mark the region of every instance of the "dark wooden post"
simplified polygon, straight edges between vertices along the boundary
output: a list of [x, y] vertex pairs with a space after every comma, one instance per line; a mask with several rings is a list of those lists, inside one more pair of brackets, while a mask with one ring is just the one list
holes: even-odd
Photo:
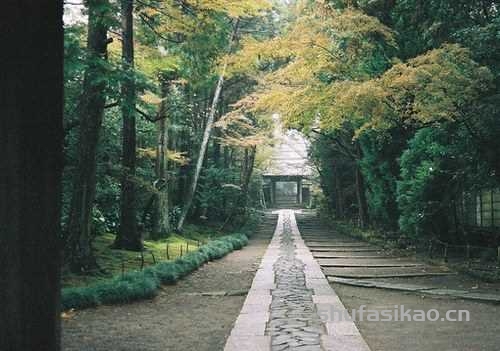
[[299, 205], [303, 203], [302, 192], [302, 179], [299, 178], [297, 181], [297, 201]]
[[0, 75], [0, 149], [3, 153], [0, 162], [0, 351], [60, 350], [60, 328], [59, 315], [60, 293], [60, 217], [63, 132], [62, 122], [63, 100], [63, 47], [62, 0], [17, 0], [4, 2], [0, 14], [0, 41], [2, 64]]
[[470, 267], [471, 265], [471, 257], [470, 244], [467, 244], [466, 247], [466, 254], [467, 266]]
[[494, 199], [494, 193], [493, 188], [490, 192], [490, 198], [491, 222], [491, 227], [494, 227], [495, 225], [495, 219], [494, 212], [495, 214]]
[[275, 207], [276, 203], [276, 181], [273, 179], [271, 179], [271, 199], [272, 207]]

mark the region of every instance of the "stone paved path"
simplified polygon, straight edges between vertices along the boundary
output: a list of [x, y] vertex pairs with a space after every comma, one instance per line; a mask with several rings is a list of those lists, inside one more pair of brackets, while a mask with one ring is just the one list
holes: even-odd
[[226, 343], [225, 351], [275, 351], [279, 350], [326, 351], [366, 351], [370, 350], [353, 322], [349, 321], [334, 321], [332, 312], [345, 313], [345, 307], [331, 287], [321, 269], [302, 239], [297, 227], [294, 212], [290, 210], [281, 210], [273, 238], [262, 260], [240, 314]]
[[271, 337], [272, 351], [295, 349], [317, 351], [321, 350], [320, 343], [320, 336], [325, 333], [323, 325], [321, 320], [316, 312], [312, 297], [312, 290], [306, 287], [304, 268], [304, 263], [296, 258], [294, 241], [292, 235], [290, 219], [290, 214], [285, 214], [284, 218], [280, 252], [281, 255], [274, 266], [276, 288], [272, 292], [272, 297], [270, 321], [267, 327], [267, 332]]

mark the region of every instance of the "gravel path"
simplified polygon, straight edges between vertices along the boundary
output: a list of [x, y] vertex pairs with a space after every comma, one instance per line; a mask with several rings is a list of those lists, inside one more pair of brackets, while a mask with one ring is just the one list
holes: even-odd
[[[63, 331], [62, 336], [63, 350], [96, 351], [183, 351], [188, 350], [205, 351], [222, 350], [226, 340], [245, 300], [245, 296], [221, 296], [226, 292], [238, 294], [249, 289], [258, 266], [274, 229], [276, 217], [267, 216], [247, 247], [242, 250], [234, 252], [222, 259], [205, 265], [195, 272], [173, 286], [165, 286], [155, 299], [121, 306], [107, 306], [79, 311], [68, 319], [63, 320]], [[211, 296], [202, 296], [207, 293]]]
[[396, 305], [403, 306], [407, 309], [428, 311], [434, 309], [438, 311], [440, 316], [444, 316], [447, 310], [466, 310], [470, 312], [470, 322], [429, 321], [419, 322], [414, 321], [396, 322], [382, 322], [358, 321], [357, 324], [366, 341], [369, 345], [372, 351], [437, 351], [498, 351], [500, 328], [498, 322], [500, 306], [484, 303], [443, 298], [431, 298], [410, 293], [394, 292], [388, 290], [353, 287], [338, 284], [334, 284], [335, 289], [345, 305], [350, 310], [359, 309], [362, 304], [368, 310], [379, 310], [392, 309]]

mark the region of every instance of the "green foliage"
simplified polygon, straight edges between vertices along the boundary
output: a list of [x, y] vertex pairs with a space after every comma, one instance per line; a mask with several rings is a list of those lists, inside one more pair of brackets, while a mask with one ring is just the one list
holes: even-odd
[[[199, 149], [200, 135], [206, 121], [206, 113], [219, 72], [222, 56], [227, 53], [231, 33], [237, 18], [241, 17], [240, 29], [244, 31], [258, 28], [264, 31], [274, 23], [271, 5], [267, 0], [247, 1], [210, 0], [206, 1], [184, 1], [181, 7], [176, 1], [163, 1], [153, 0], [134, 4], [134, 39], [136, 67], [134, 72], [124, 72], [121, 62], [121, 38], [117, 34], [120, 30], [118, 2], [92, 1], [83, 3], [87, 24], [102, 21], [109, 25], [107, 55], [96, 57], [87, 46], [87, 27], [81, 23], [68, 23], [65, 27], [65, 125], [67, 129], [65, 144], [65, 163], [63, 187], [63, 206], [62, 225], [67, 225], [72, 183], [78, 157], [78, 115], [82, 93], [82, 83], [87, 70], [98, 68], [100, 73], [94, 83], [105, 81], [108, 85], [103, 97], [107, 104], [98, 141], [95, 202], [93, 213], [93, 229], [96, 236], [106, 232], [115, 232], [119, 226], [120, 180], [124, 170], [119, 167], [122, 151], [122, 118], [119, 104], [122, 99], [120, 86], [125, 74], [136, 82], [137, 97], [152, 96], [156, 99], [137, 98], [137, 137], [138, 155], [136, 175], [133, 180], [138, 188], [136, 204], [139, 227], [146, 232], [151, 228], [151, 210], [147, 207], [155, 190], [153, 186], [158, 177], [155, 171], [155, 149], [158, 144], [157, 136], [158, 130], [154, 120], [158, 118], [163, 100], [168, 130], [168, 154], [179, 156], [169, 160], [168, 167], [171, 220], [176, 221], [176, 209], [182, 208], [186, 190], [192, 171], [191, 163], [196, 157], [194, 150]], [[198, 207], [217, 209], [215, 215], [226, 214], [233, 205], [236, 191], [224, 186], [219, 193], [211, 193], [209, 187], [199, 195]], [[230, 105], [239, 99], [253, 82], [239, 78], [227, 85], [223, 100], [218, 107], [221, 113], [230, 109]], [[228, 154], [234, 155], [234, 163], [223, 167], [220, 163], [214, 168], [223, 169], [225, 184], [234, 184], [233, 175], [239, 175], [238, 147], [227, 147]], [[162, 84], [168, 80], [167, 96], [163, 96]]]
[[356, 165], [352, 158], [335, 140], [339, 138], [338, 132], [330, 132], [317, 137], [311, 145], [311, 158], [319, 170], [321, 186], [328, 206], [336, 219], [353, 218], [357, 210], [355, 196], [355, 191], [352, 181]]
[[[258, 119], [250, 136], [238, 126], [228, 131], [217, 130], [217, 139], [210, 143], [192, 214], [219, 219], [228, 218], [239, 204], [242, 149], [265, 135], [259, 114], [281, 112], [287, 125], [311, 132], [311, 156], [320, 172], [320, 179], [326, 200], [338, 218], [355, 218], [357, 214], [355, 171], [359, 165], [364, 177], [369, 210], [374, 225], [393, 231], [398, 226], [406, 234], [416, 237], [427, 235], [446, 236], [458, 229], [450, 218], [451, 208], [463, 191], [475, 191], [479, 185], [496, 185], [500, 179], [500, 103], [498, 85], [500, 79], [499, 0], [463, 0], [357, 0], [299, 1], [287, 7], [280, 1], [271, 12], [267, 1], [232, 1], [228, 0], [184, 1], [182, 9], [173, 1], [150, 0], [136, 5], [136, 70], [134, 74], [140, 96], [156, 96], [138, 100], [137, 140], [140, 148], [135, 181], [138, 187], [136, 206], [143, 215], [142, 229], [148, 230], [147, 206], [154, 191], [157, 136], [157, 126], [146, 119], [158, 117], [164, 78], [175, 72], [176, 79], [164, 100], [167, 105], [169, 149], [184, 161], [170, 160], [168, 168], [171, 218], [175, 225], [177, 211], [182, 208], [200, 141], [214, 87], [223, 60], [229, 60], [229, 70], [222, 100], [218, 109], [221, 116], [236, 115], [254, 116]], [[66, 163], [63, 187], [63, 224], [67, 217], [70, 185], [76, 163], [76, 121], [85, 69], [94, 65], [104, 72], [98, 79], [107, 81], [106, 102], [111, 105], [121, 100], [119, 83], [123, 77], [120, 58], [120, 40], [112, 33], [108, 61], [91, 57], [86, 49], [85, 28], [78, 23], [65, 27], [65, 89]], [[118, 227], [120, 167], [116, 167], [121, 157], [121, 115], [118, 108], [106, 108], [97, 156], [97, 187], [93, 221], [97, 242]], [[175, 262], [158, 265], [156, 276], [160, 282], [172, 282], [204, 261], [222, 256], [234, 243], [221, 242], [201, 248], [199, 254], [189, 254]], [[82, 305], [101, 303], [111, 286], [104, 285], [85, 298], [78, 289], [67, 293], [68, 299], [82, 300]], [[155, 279], [150, 277], [137, 286], [132, 281], [116, 282], [133, 298], [152, 289]], [[239, 24], [241, 37], [231, 55], [226, 57], [235, 17], [245, 17]], [[118, 29], [117, 8], [97, 6], [114, 30]], [[258, 206], [261, 179], [253, 176], [250, 186], [251, 205]]]
[[448, 151], [443, 140], [447, 136], [438, 130], [432, 129], [423, 129], [418, 132], [409, 144], [409, 148], [403, 154], [401, 158], [401, 180], [398, 184], [398, 201], [401, 212], [400, 225], [402, 231], [413, 237], [432, 234], [439, 235], [439, 231], [447, 228], [443, 227], [433, 228], [436, 220], [447, 218], [441, 207], [446, 204], [441, 201], [446, 194], [446, 184], [450, 179], [446, 177], [443, 168], [443, 161], [447, 156]]
[[62, 290], [62, 307], [64, 311], [73, 308], [83, 308], [92, 307], [103, 304], [117, 304], [126, 303], [141, 299], [151, 298], [155, 296], [159, 287], [160, 282], [154, 271], [147, 269], [142, 272], [130, 272], [116, 278], [90, 286], [82, 288], [67, 288]]
[[500, 17], [496, 16], [491, 18], [488, 22], [482, 23], [477, 23], [473, 25], [465, 27], [457, 31], [454, 35], [454, 39], [471, 50], [475, 60], [489, 67], [495, 75], [498, 82], [498, 77], [500, 73], [500, 34]]
[[199, 190], [197, 192], [196, 198], [199, 207], [208, 211], [209, 217], [223, 218], [226, 217], [237, 204], [241, 191], [239, 184], [239, 175], [232, 170], [228, 169], [218, 168], [214, 166], [210, 166], [203, 170], [203, 172], [200, 178]]
[[452, 41], [457, 33], [467, 28], [472, 28], [476, 26], [482, 26], [498, 17], [498, 13], [497, 9], [500, 3], [496, 0], [487, 1], [477, 0], [431, 0], [427, 1], [411, 0], [397, 1], [392, 13], [395, 29], [400, 33], [399, 38], [402, 49], [402, 53], [405, 58], [416, 56], [427, 50], [438, 47], [445, 42]]
[[[176, 282], [180, 278], [181, 274], [181, 267], [175, 262], [163, 262], [158, 264], [153, 268], [159, 280], [164, 284], [172, 284]], [[200, 251], [204, 248], [202, 247]]]
[[416, 237], [430, 235], [459, 240], [460, 225], [454, 217], [462, 192], [472, 192], [482, 185], [498, 183], [500, 171], [498, 151], [500, 136], [498, 87], [500, 47], [498, 43], [498, 1], [424, 1], [410, 0], [396, 1], [333, 0], [325, 2], [331, 7], [325, 10], [324, 3], [303, 2], [302, 12], [282, 37], [261, 43], [248, 41], [235, 68], [259, 67], [260, 62], [275, 61], [274, 72], [266, 74], [265, 86], [250, 101], [256, 109], [266, 108], [281, 112], [290, 126], [308, 131], [315, 128], [312, 138], [312, 156], [320, 172], [321, 185], [329, 205], [337, 217], [356, 218], [355, 171], [357, 165], [361, 167], [372, 224], [390, 230], [400, 229], [404, 233]]
[[467, 129], [453, 123], [449, 123], [441, 128], [424, 128], [418, 131], [410, 141], [407, 148], [401, 156], [401, 179], [398, 183], [397, 192], [397, 200], [401, 214], [399, 222], [402, 232], [414, 238], [432, 236], [451, 241], [462, 241], [461, 235], [460, 224], [455, 222], [455, 206], [459, 206], [462, 199], [462, 192], [473, 193], [484, 187], [495, 187], [496, 182], [490, 171], [490, 167], [481, 156], [481, 151], [474, 137], [470, 135]]
[[385, 229], [396, 230], [399, 216], [399, 212], [396, 199], [397, 181], [400, 169], [397, 160], [406, 146], [406, 140], [405, 136], [401, 134], [399, 130], [394, 130], [393, 134], [385, 133], [368, 133], [360, 138], [363, 156], [360, 162], [361, 167], [366, 183], [366, 192], [371, 221], [378, 226]]

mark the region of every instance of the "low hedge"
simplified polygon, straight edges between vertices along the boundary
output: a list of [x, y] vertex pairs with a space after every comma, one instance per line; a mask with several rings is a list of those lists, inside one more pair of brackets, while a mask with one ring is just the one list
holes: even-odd
[[67, 310], [73, 308], [79, 309], [101, 305], [121, 304], [143, 299], [151, 298], [157, 295], [159, 289], [162, 284], [171, 284], [195, 270], [206, 262], [221, 258], [232, 251], [240, 249], [249, 243], [245, 234], [234, 234], [221, 237], [202, 246], [198, 250], [190, 252], [174, 261], [164, 262], [151, 266], [141, 271], [133, 271], [114, 277], [107, 281], [101, 282], [84, 287], [66, 288], [62, 289], [62, 309]]

